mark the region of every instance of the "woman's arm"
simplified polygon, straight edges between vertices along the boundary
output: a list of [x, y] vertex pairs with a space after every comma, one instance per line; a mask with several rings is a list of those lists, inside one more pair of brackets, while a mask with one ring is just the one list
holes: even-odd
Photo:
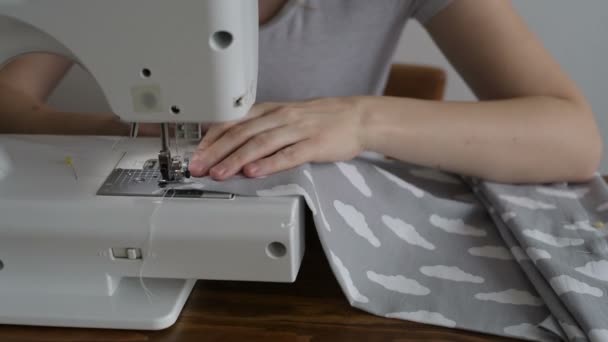
[[[412, 101], [386, 101], [379, 112], [371, 110], [370, 119], [366, 121], [371, 148], [398, 158], [465, 174], [506, 182], [534, 182], [568, 180], [574, 181], [589, 179], [597, 169], [601, 156], [602, 144], [591, 108], [574, 84], [564, 73], [518, 16], [508, 0], [457, 0], [431, 20], [427, 27], [432, 36], [444, 53], [483, 103], [439, 103]], [[416, 144], [416, 149], [406, 148]]]
[[381, 97], [334, 98], [298, 103], [268, 104], [255, 108], [247, 120], [239, 123], [214, 127], [203, 140], [190, 168], [194, 175], [210, 175], [218, 179], [225, 179], [242, 170], [246, 175], [255, 177], [280, 171], [303, 163], [346, 160], [363, 150], [372, 150], [404, 161], [495, 181], [520, 183], [529, 182], [580, 181], [590, 178], [596, 170], [601, 156], [602, 144], [591, 108], [572, 81], [568, 79], [516, 13], [507, 0], [457, 0], [428, 23], [428, 30], [446, 55], [482, 101], [478, 103], [435, 102]]
[[63, 57], [47, 54], [30, 54], [18, 58], [0, 70], [0, 134], [14, 133], [23, 134], [66, 134], [89, 135], [128, 135], [128, 126], [120, 121], [117, 116], [111, 113], [67, 113], [55, 110], [46, 105], [46, 100], [73, 64]]
[[500, 182], [517, 183], [567, 181], [583, 181], [588, 179], [596, 172], [601, 153], [601, 146], [596, 129], [591, 120], [583, 118], [590, 112], [583, 106], [565, 99], [540, 96], [530, 96], [521, 98], [473, 103], [435, 102], [406, 99], [381, 99], [369, 98], [365, 100], [364, 146], [368, 149], [402, 160], [443, 170]]
[[[508, 1], [498, 0], [481, 1], [469, 0], [458, 0], [430, 21], [428, 30], [448, 58], [483, 102], [472, 104], [407, 102], [407, 118], [398, 118], [394, 115], [371, 114], [370, 136], [377, 138], [372, 144], [382, 152], [425, 164], [439, 166], [450, 170], [496, 180], [515, 182], [587, 179], [595, 172], [601, 157], [601, 141], [591, 108], [572, 81], [568, 79], [516, 13]], [[381, 141], [391, 138], [399, 139], [400, 144], [423, 142], [417, 152]], [[395, 127], [404, 128], [400, 133]]]

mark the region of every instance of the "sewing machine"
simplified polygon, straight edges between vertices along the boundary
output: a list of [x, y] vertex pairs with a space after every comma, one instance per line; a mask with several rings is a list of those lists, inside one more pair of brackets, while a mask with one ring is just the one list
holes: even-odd
[[[88, 71], [98, 83], [113, 111], [134, 128], [132, 138], [0, 135], [0, 324], [36, 325], [126, 329], [162, 329], [174, 324], [197, 279], [247, 281], [294, 282], [304, 251], [303, 203], [300, 198], [252, 198], [182, 187], [188, 183], [188, 152], [194, 149], [201, 133], [200, 123], [241, 119], [254, 103], [257, 79], [258, 17], [257, 1], [247, 0], [103, 0], [0, 0], [0, 66], [28, 52], [47, 52], [67, 56]], [[162, 123], [162, 139], [136, 138], [137, 123]], [[175, 134], [169, 134], [169, 123], [175, 123]]]

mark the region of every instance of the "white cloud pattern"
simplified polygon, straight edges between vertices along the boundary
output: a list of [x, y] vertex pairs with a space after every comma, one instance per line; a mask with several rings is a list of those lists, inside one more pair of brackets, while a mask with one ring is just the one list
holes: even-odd
[[369, 227], [365, 218], [365, 216], [354, 207], [350, 205], [344, 203], [338, 200], [334, 200], [334, 206], [337, 211], [340, 215], [351, 228], [360, 236], [366, 239], [372, 246], [376, 247], [380, 247], [381, 243]]
[[592, 342], [604, 342], [608, 341], [608, 330], [606, 329], [592, 329], [589, 333], [589, 337], [591, 341]]
[[503, 200], [507, 202], [516, 206], [526, 208], [532, 210], [552, 210], [556, 209], [556, 205], [546, 203], [539, 201], [534, 200], [530, 198], [507, 195], [500, 195], [499, 197]]
[[505, 212], [501, 217], [504, 222], [506, 223], [513, 219], [517, 217], [517, 214], [514, 212]]
[[573, 199], [579, 199], [585, 196], [589, 191], [589, 189], [574, 190], [564, 190], [556, 189], [548, 187], [536, 187], [536, 191], [544, 195], [560, 198]]
[[491, 301], [503, 304], [521, 305], [536, 306], [543, 306], [543, 303], [541, 299], [525, 291], [512, 289], [501, 292], [487, 293], [479, 293], [475, 295], [476, 299], [484, 301]]
[[434, 214], [430, 218], [430, 223], [434, 226], [443, 230], [449, 233], [472, 236], [481, 237], [488, 235], [485, 230], [472, 226], [466, 224], [460, 219], [450, 219], [444, 218]]
[[576, 271], [581, 273], [589, 277], [603, 281], [608, 282], [608, 260], [601, 260], [599, 261], [593, 261], [589, 262], [584, 266], [575, 268]]
[[530, 247], [526, 249], [527, 253], [527, 254], [534, 263], [535, 263], [539, 260], [546, 259], [550, 259], [552, 258], [550, 254], [550, 253], [545, 250], [544, 250], [538, 248]]
[[523, 234], [531, 238], [549, 245], [556, 247], [560, 247], [579, 246], [584, 244], [584, 239], [569, 238], [557, 237], [553, 235], [536, 230], [530, 230], [528, 229], [523, 231]]
[[347, 163], [341, 162], [335, 163], [339, 169], [345, 176], [364, 196], [368, 197], [372, 197], [372, 191], [367, 184], [365, 179], [361, 173], [358, 170], [356, 166]]
[[435, 266], [422, 266], [419, 271], [426, 276], [436, 278], [458, 282], [466, 282], [479, 284], [485, 282], [484, 278], [470, 274], [464, 271], [457, 267], [453, 267], [441, 265]]
[[431, 293], [430, 289], [422, 285], [415, 280], [406, 278], [401, 275], [391, 276], [378, 274], [372, 271], [368, 271], [367, 276], [369, 280], [380, 285], [389, 290], [405, 294], [419, 296], [425, 296]]
[[342, 262], [334, 253], [330, 251], [331, 258], [332, 262], [336, 267], [344, 282], [346, 287], [346, 290], [350, 300], [352, 300], [363, 303], [368, 303], [369, 299], [365, 296], [361, 294], [355, 285], [350, 275], [349, 271]]
[[473, 247], [468, 250], [468, 253], [475, 256], [484, 257], [502, 260], [513, 260], [513, 255], [509, 250], [504, 247], [500, 246], [485, 246], [481, 247]]
[[[316, 192], [316, 186], [313, 180], [312, 173], [311, 175], [310, 171], [305, 169], [304, 171], [303, 169], [303, 173], [305, 176], [311, 183], [313, 185], [319, 206], [318, 214], [320, 214], [320, 216], [326, 229], [331, 232], [331, 227], [325, 216], [323, 209], [319, 201], [318, 193], [317, 195]], [[313, 215], [315, 215], [314, 213], [313, 211]]]
[[597, 229], [593, 227], [589, 221], [581, 221], [577, 222], [573, 223], [575, 224], [564, 225], [564, 229], [576, 231], [576, 230], [591, 231], [595, 232]]
[[439, 313], [424, 311], [418, 311], [416, 312], [398, 312], [390, 313], [385, 316], [388, 318], [394, 318], [416, 322], [430, 324], [452, 328], [456, 327], [456, 322], [452, 320], [447, 318]]
[[410, 225], [399, 219], [393, 218], [389, 216], [385, 215], [382, 218], [383, 223], [391, 230], [401, 239], [412, 245], [419, 246], [428, 250], [435, 250], [436, 246], [428, 241], [417, 232], [414, 226]]
[[420, 198], [424, 197], [424, 191], [417, 187], [396, 176], [389, 172], [381, 168], [374, 166], [377, 171], [388, 179], [393, 182], [398, 186], [412, 193], [415, 197]]
[[600, 288], [596, 288], [576, 279], [567, 275], [562, 275], [550, 279], [550, 284], [558, 295], [560, 295], [572, 292], [580, 294], [585, 294], [593, 296], [598, 298], [603, 296], [603, 292]]

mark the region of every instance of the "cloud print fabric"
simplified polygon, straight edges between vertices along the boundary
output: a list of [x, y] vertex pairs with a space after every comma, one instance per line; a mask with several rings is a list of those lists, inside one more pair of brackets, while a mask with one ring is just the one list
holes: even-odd
[[240, 177], [220, 183], [207, 178], [195, 180], [197, 188], [255, 196], [302, 196], [311, 210], [325, 253], [346, 297], [352, 306], [380, 316], [539, 341], [608, 341], [608, 229], [603, 225], [608, 219], [608, 188], [599, 176], [589, 183], [576, 185], [561, 184], [541, 185], [506, 185], [461, 178], [434, 170], [382, 159], [362, 157], [349, 162], [307, 165], [269, 177], [251, 180]]

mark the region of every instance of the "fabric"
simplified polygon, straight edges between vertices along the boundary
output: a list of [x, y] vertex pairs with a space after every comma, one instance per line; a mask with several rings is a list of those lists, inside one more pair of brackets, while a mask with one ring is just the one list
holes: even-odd
[[[485, 183], [474, 185], [494, 220], [503, 240], [517, 258], [523, 271], [531, 281], [567, 337], [574, 340], [608, 341], [608, 275], [608, 232], [605, 221], [608, 208], [608, 189], [601, 177], [597, 176], [590, 183], [581, 185], [556, 184], [551, 186], [520, 186]], [[548, 327], [549, 321], [540, 325]]]
[[259, 44], [260, 56], [258, 95], [258, 102], [279, 101], [295, 101], [321, 97], [367, 95], [379, 95], [383, 92], [395, 50], [406, 22], [411, 18], [424, 23], [449, 4], [452, 0], [289, 0], [281, 12], [268, 23], [261, 27]]
[[215, 182], [207, 178], [194, 180], [193, 187], [253, 196], [303, 196], [312, 212], [321, 243], [346, 297], [353, 306], [376, 315], [486, 333], [543, 341], [565, 340], [588, 341], [608, 341], [608, 233], [603, 224], [608, 218], [608, 189], [598, 176], [592, 183], [580, 185], [512, 186], [469, 180], [466, 184], [459, 177], [398, 162], [363, 157], [347, 163], [308, 165], [265, 178], [251, 180], [240, 177], [224, 182]]

